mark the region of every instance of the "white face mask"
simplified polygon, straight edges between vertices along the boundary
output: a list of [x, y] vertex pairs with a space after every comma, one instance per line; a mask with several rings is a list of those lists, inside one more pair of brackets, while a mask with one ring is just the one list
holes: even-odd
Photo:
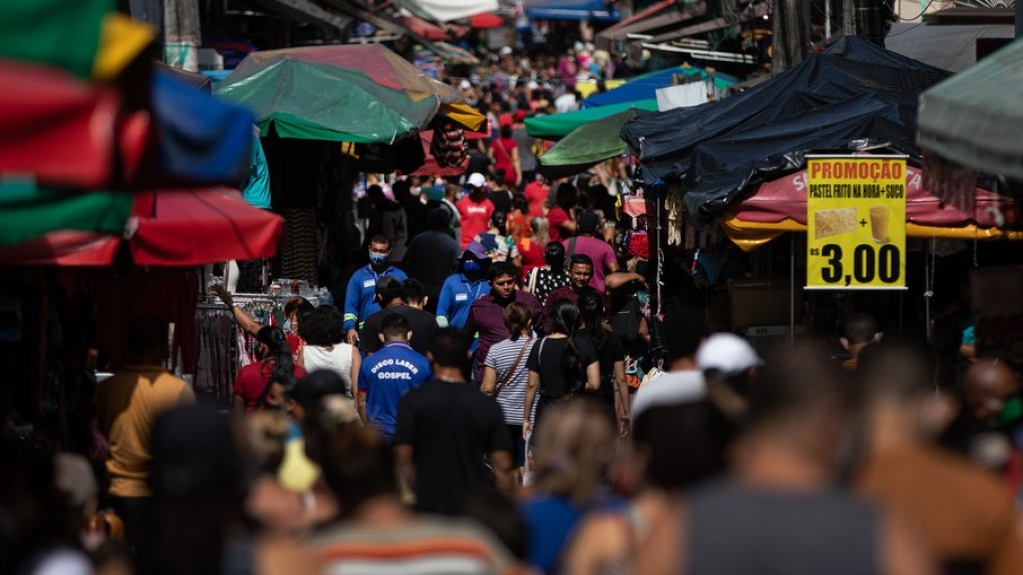
[[285, 333], [292, 333], [292, 321], [288, 318], [283, 324], [282, 328]]

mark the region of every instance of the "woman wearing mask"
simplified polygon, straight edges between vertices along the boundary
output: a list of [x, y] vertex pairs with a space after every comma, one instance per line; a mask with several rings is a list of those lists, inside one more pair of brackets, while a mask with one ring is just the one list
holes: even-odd
[[476, 236], [473, 241], [482, 245], [490, 259], [495, 262], [507, 261], [517, 267], [521, 267], [521, 258], [513, 238], [507, 235], [506, 222], [506, 212], [496, 211], [491, 215], [490, 226], [487, 231]]
[[305, 344], [301, 360], [306, 371], [328, 370], [337, 374], [344, 383], [345, 392], [350, 399], [353, 395], [353, 382], [357, 382], [361, 363], [361, 354], [356, 347], [344, 341], [343, 314], [333, 306], [322, 305], [304, 316], [301, 331]]
[[279, 327], [267, 326], [260, 329], [256, 335], [258, 361], [242, 368], [238, 373], [234, 386], [233, 411], [239, 414], [263, 409], [268, 405], [282, 405], [283, 398], [271, 396], [276, 384], [280, 384], [285, 389], [294, 383], [297, 378], [306, 377], [306, 370], [294, 363], [289, 344], [283, 331]]
[[601, 383], [596, 395], [600, 402], [607, 409], [610, 420], [616, 423], [620, 437], [625, 435], [629, 432], [630, 416], [630, 406], [627, 386], [625, 382], [625, 352], [622, 340], [618, 335], [608, 329], [604, 321], [604, 312], [603, 297], [594, 290], [584, 290], [577, 303], [580, 309], [579, 332], [585, 334], [593, 344], [599, 357]]
[[546, 244], [544, 255], [545, 266], [534, 268], [527, 278], [525, 290], [539, 299], [542, 305], [546, 305], [547, 296], [555, 290], [568, 285], [569, 279], [565, 264], [566, 253], [564, 245], [559, 242], [551, 241]]
[[[539, 340], [530, 353], [527, 363], [529, 377], [524, 406], [531, 406], [523, 411], [523, 434], [529, 434], [534, 424], [542, 420], [544, 411], [555, 403], [585, 391], [596, 391], [600, 385], [600, 369], [599, 358], [593, 345], [585, 335], [577, 333], [579, 318], [579, 309], [570, 301], [562, 299], [555, 302], [548, 319], [552, 334]], [[539, 392], [534, 418], [532, 414], [532, 405]]]
[[[525, 460], [525, 442], [522, 430], [522, 415], [525, 404], [525, 396], [529, 375], [525, 362], [535, 342], [532, 336], [531, 326], [533, 315], [529, 307], [521, 303], [513, 302], [506, 307], [503, 313], [504, 322], [509, 332], [509, 338], [495, 344], [489, 350], [485, 358], [481, 391], [495, 398], [502, 409], [514, 448], [513, 455], [513, 463], [521, 482]], [[536, 411], [534, 403], [530, 411]]]

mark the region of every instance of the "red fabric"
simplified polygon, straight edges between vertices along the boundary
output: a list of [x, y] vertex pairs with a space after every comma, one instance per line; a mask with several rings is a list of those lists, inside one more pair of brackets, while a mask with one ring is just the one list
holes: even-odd
[[495, 209], [493, 203], [488, 199], [484, 199], [480, 202], [474, 202], [469, 196], [465, 196], [455, 204], [461, 218], [461, 250], [465, 249], [475, 236], [487, 231], [489, 227], [489, 220]]
[[518, 243], [518, 248], [522, 261], [523, 281], [528, 280], [529, 274], [535, 268], [545, 266], [544, 256], [545, 246], [540, 245], [540, 243], [530, 238], [526, 238]]
[[535, 181], [527, 184], [524, 190], [524, 194], [529, 203], [530, 209], [530, 216], [535, 217], [544, 217], [544, 206], [549, 194], [549, 188], [539, 181]]
[[434, 130], [427, 130], [420, 133], [425, 155], [425, 161], [423, 165], [410, 174], [420, 176], [457, 176], [465, 174], [468, 164], [468, 155], [460, 166], [450, 167], [441, 167], [431, 152]]
[[133, 217], [138, 217], [137, 228], [131, 236], [129, 242], [134, 261], [138, 265], [179, 266], [192, 266], [235, 259], [248, 260], [273, 256], [277, 250], [277, 241], [284, 225], [280, 216], [253, 207], [244, 202], [238, 193], [223, 188], [152, 192], [137, 200]]
[[[923, 188], [923, 176], [918, 168], [907, 166], [906, 207], [907, 221], [919, 225], [939, 227], [957, 227], [974, 223], [981, 227], [997, 227], [992, 211], [997, 208], [1005, 217], [1005, 225], [1011, 225], [1016, 222], [1016, 201], [977, 187], [975, 191], [975, 202], [973, 214], [969, 215], [942, 201]], [[776, 223], [789, 218], [805, 225], [806, 221], [807, 172], [803, 170], [782, 178], [762, 184], [749, 198], [728, 207], [728, 211], [735, 214], [740, 220], [751, 222]]]
[[0, 63], [0, 112], [0, 173], [31, 173], [39, 184], [85, 188], [101, 188], [110, 181], [114, 163], [114, 127], [121, 101], [113, 86], [102, 87], [84, 83], [59, 69], [7, 60]]
[[[253, 410], [257, 401], [262, 394], [272, 375], [273, 364], [260, 361], [244, 367], [238, 373], [233, 389], [234, 394], [245, 398], [245, 407], [246, 413]], [[306, 370], [301, 366], [295, 364], [293, 372], [296, 378], [301, 379], [306, 377]]]
[[504, 170], [505, 181], [510, 188], [516, 188], [518, 184], [518, 178], [514, 166], [512, 158], [513, 150], [518, 148], [517, 142], [512, 138], [500, 138], [495, 140], [492, 146], [494, 153], [494, 170]]
[[17, 244], [0, 247], [0, 261], [5, 265], [46, 265], [69, 266], [107, 266], [112, 264], [121, 240], [116, 236], [94, 232], [82, 231], [55, 231], [38, 238]]
[[570, 221], [569, 214], [562, 208], [557, 206], [548, 211], [549, 233], [551, 241], [559, 241], [564, 237], [569, 237], [571, 234], [561, 228], [564, 223]]
[[498, 16], [488, 12], [484, 12], [470, 17], [471, 27], [477, 29], [499, 28], [504, 26], [504, 20]]

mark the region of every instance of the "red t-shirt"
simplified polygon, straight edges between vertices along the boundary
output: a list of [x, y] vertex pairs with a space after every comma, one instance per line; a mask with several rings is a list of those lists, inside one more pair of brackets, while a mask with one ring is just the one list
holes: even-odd
[[489, 221], [495, 209], [493, 204], [490, 200], [485, 198], [480, 202], [474, 202], [469, 196], [465, 196], [455, 204], [461, 218], [461, 250], [465, 249], [475, 236], [485, 232], [489, 229]]
[[561, 227], [564, 223], [570, 221], [569, 214], [562, 208], [557, 206], [548, 211], [549, 233], [551, 241], [559, 241], [563, 238], [569, 237], [571, 233]]
[[[253, 410], [257, 401], [262, 394], [273, 372], [273, 363], [260, 361], [244, 367], [239, 371], [232, 391], [245, 399], [245, 408], [247, 412]], [[295, 377], [299, 379], [306, 377], [306, 370], [301, 366], [295, 364], [293, 372]]]
[[549, 189], [540, 182], [535, 181], [526, 185], [524, 192], [525, 197], [529, 203], [530, 211], [530, 216], [535, 217], [544, 217], [544, 206], [549, 194]]
[[518, 242], [518, 247], [522, 262], [523, 280], [528, 279], [530, 272], [537, 267], [541, 267], [545, 265], [544, 256], [545, 247], [531, 237], [525, 238]]

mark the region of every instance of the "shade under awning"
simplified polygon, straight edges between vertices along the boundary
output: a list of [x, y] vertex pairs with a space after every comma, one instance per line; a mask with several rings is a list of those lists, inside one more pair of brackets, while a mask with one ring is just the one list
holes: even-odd
[[990, 173], [1023, 180], [1023, 108], [1020, 104], [1023, 99], [1023, 41], [1016, 42], [991, 55], [964, 71], [924, 91], [920, 96], [917, 141], [918, 145], [956, 163]]
[[351, 25], [352, 19], [329, 11], [324, 9], [310, 0], [251, 0], [255, 3], [267, 9], [301, 21], [345, 31]]

